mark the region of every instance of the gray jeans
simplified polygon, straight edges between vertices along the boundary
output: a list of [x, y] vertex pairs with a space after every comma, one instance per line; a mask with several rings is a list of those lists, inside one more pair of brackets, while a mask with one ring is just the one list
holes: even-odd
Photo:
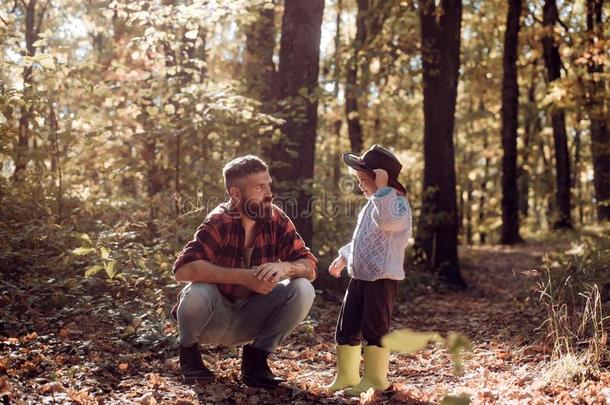
[[190, 283], [181, 291], [177, 314], [181, 346], [189, 346], [197, 342], [204, 344], [217, 344], [225, 346], [237, 345], [252, 342], [252, 347], [272, 353], [284, 337], [303, 321], [309, 312], [315, 296], [315, 292], [311, 282], [303, 277], [279, 282], [274, 289], [266, 295], [254, 294], [247, 298], [233, 303], [227, 300], [219, 291], [215, 284], [197, 283]]

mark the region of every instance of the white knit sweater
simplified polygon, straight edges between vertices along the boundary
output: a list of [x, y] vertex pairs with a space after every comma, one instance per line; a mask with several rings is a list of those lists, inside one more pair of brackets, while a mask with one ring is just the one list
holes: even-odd
[[351, 242], [341, 248], [338, 253], [347, 260], [348, 274], [353, 278], [368, 281], [383, 279], [401, 280], [405, 278], [403, 265], [406, 246], [412, 234], [412, 218], [410, 206], [406, 198], [396, 193], [395, 189], [387, 186], [378, 190], [369, 200], [359, 214], [356, 227]]

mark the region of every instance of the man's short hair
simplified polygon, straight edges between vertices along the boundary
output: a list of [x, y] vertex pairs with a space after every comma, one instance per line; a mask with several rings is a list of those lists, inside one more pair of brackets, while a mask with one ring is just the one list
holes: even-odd
[[233, 186], [240, 186], [239, 181], [247, 176], [268, 170], [268, 167], [262, 159], [254, 155], [247, 155], [245, 156], [239, 157], [232, 160], [225, 165], [223, 169], [223, 177], [227, 191]]

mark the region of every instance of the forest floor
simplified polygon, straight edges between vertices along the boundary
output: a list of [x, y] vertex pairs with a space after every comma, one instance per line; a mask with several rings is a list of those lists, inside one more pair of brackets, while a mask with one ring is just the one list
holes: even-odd
[[272, 359], [272, 368], [289, 381], [271, 392], [249, 388], [239, 382], [240, 349], [208, 347], [203, 357], [219, 377], [217, 382], [204, 386], [187, 386], [180, 382], [176, 343], [176, 327], [165, 316], [179, 288], [170, 278], [111, 284], [94, 279], [64, 279], [54, 275], [29, 275], [17, 280], [0, 277], [3, 307], [0, 352], [0, 397], [7, 403], [72, 403], [205, 404], [228, 403], [247, 404], [270, 403], [398, 403], [417, 404], [438, 403], [446, 395], [468, 394], [474, 404], [501, 403], [527, 404], [560, 403], [610, 403], [610, 373], [602, 374], [596, 381], [574, 382], [547, 382], [544, 376], [549, 365], [551, 348], [543, 343], [543, 332], [535, 330], [543, 323], [545, 312], [538, 300], [536, 268], [540, 267], [544, 252], [568, 249], [565, 243], [531, 243], [512, 247], [471, 247], [460, 252], [463, 274], [470, 287], [464, 291], [402, 290], [392, 325], [395, 329], [405, 327], [419, 331], [460, 332], [471, 340], [473, 348], [466, 356], [461, 376], [454, 375], [451, 357], [446, 349], [431, 345], [414, 355], [392, 354], [389, 379], [392, 385], [385, 393], [368, 392], [359, 397], [324, 394], [322, 387], [332, 380], [335, 366], [333, 332], [340, 303], [318, 296], [307, 321], [289, 336]]

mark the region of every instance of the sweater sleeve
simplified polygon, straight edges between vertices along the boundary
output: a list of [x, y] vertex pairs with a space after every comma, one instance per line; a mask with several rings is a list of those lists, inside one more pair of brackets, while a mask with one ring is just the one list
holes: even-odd
[[352, 246], [352, 242], [350, 241], [349, 243], [339, 249], [338, 254], [346, 260], [348, 260], [351, 252]]
[[410, 205], [405, 197], [396, 193], [395, 189], [388, 187], [383, 187], [376, 191], [371, 198], [371, 203], [373, 204], [373, 208], [371, 212], [372, 220], [383, 232], [398, 232], [407, 231], [410, 238], [412, 231], [412, 218]]

